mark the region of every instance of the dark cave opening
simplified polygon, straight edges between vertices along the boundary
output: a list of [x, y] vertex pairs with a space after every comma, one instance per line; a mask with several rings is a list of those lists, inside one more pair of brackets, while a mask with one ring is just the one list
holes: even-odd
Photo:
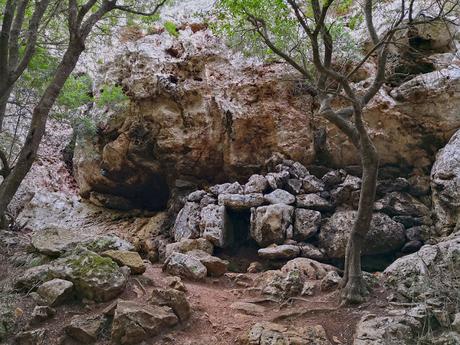
[[250, 221], [251, 213], [249, 209], [241, 210], [234, 210], [227, 208], [225, 218], [225, 227], [229, 245], [225, 248], [216, 248], [216, 255], [228, 261], [229, 261], [229, 271], [234, 272], [246, 272], [251, 262], [259, 260], [258, 254], [257, 252], [259, 248], [256, 242], [250, 237]]

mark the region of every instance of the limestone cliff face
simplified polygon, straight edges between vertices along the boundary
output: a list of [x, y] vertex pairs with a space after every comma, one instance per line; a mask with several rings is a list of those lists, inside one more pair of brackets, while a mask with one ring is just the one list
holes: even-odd
[[[262, 169], [266, 160], [276, 152], [307, 165], [317, 163], [336, 167], [359, 164], [359, 160], [354, 149], [336, 129], [324, 120], [314, 116], [316, 104], [302, 88], [299, 76], [281, 63], [263, 64], [235, 55], [207, 30], [194, 24], [182, 30], [178, 39], [163, 33], [148, 36], [121, 46], [113, 61], [104, 69], [105, 80], [122, 85], [130, 100], [129, 109], [113, 116], [100, 130], [96, 139], [78, 144], [75, 162], [77, 179], [83, 195], [89, 197], [92, 191], [122, 196], [141, 204], [147, 203], [150, 208], [161, 208], [167, 200], [169, 191], [177, 179], [198, 182], [218, 182], [245, 178]], [[445, 144], [456, 129], [460, 127], [460, 69], [451, 62], [450, 67], [419, 76], [393, 89], [384, 89], [367, 109], [366, 118], [379, 151], [382, 165], [396, 165], [428, 172], [437, 150]], [[372, 79], [373, 67], [370, 63], [356, 84], [358, 88]]]

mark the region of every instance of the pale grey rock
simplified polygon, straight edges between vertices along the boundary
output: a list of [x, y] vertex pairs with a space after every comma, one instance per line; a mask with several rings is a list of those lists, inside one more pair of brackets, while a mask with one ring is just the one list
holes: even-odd
[[339, 205], [344, 204], [353, 205], [354, 201], [353, 193], [354, 195], [360, 190], [361, 186], [361, 179], [352, 175], [347, 175], [344, 181], [331, 191], [331, 199], [335, 205]]
[[255, 303], [241, 302], [235, 302], [230, 305], [230, 309], [235, 310], [239, 312], [243, 312], [244, 314], [256, 316], [264, 315], [266, 308], [260, 305], [254, 304]]
[[237, 182], [233, 182], [235, 183], [228, 183], [212, 186], [209, 190], [213, 195], [218, 196], [221, 194], [243, 194], [244, 190], [242, 186]]
[[64, 303], [73, 297], [73, 289], [74, 285], [72, 282], [61, 279], [53, 279], [44, 283], [38, 287], [37, 292], [46, 303], [50, 306], [54, 307], [60, 305]]
[[207, 195], [206, 191], [202, 190], [198, 190], [191, 193], [187, 196], [187, 201], [192, 202], [200, 203], [203, 197]]
[[295, 213], [294, 227], [293, 228], [294, 234], [293, 238], [296, 240], [301, 241], [307, 240], [317, 234], [321, 224], [321, 213], [317, 211], [311, 210], [306, 209], [296, 208]]
[[289, 172], [287, 171], [284, 171], [276, 173], [272, 172], [268, 173], [265, 177], [270, 188], [274, 190], [277, 189], [283, 188], [288, 181], [289, 177]]
[[257, 207], [262, 205], [266, 202], [263, 194], [259, 193], [255, 193], [251, 194], [220, 194], [218, 198], [218, 202], [219, 204], [234, 210], [242, 210], [249, 209], [253, 207]]
[[193, 250], [187, 253], [187, 255], [190, 255], [196, 258], [206, 267], [208, 275], [214, 277], [219, 277], [226, 273], [228, 269], [229, 262], [227, 261], [211, 255], [201, 250]]
[[333, 209], [333, 205], [327, 200], [316, 194], [304, 194], [302, 195], [298, 195], [296, 198], [296, 203], [297, 207], [301, 208], [305, 208], [320, 211], [330, 211]]
[[119, 300], [115, 312], [112, 325], [111, 340], [114, 345], [131, 345], [138, 344], [145, 340], [150, 339], [158, 335], [176, 325], [179, 321], [172, 309], [166, 306], [162, 306], [146, 304], [139, 304], [133, 301], [129, 301]]
[[179, 242], [171, 243], [166, 245], [165, 250], [165, 258], [169, 257], [172, 253], [176, 252], [181, 253], [186, 253], [193, 250], [201, 250], [209, 254], [212, 254], [214, 250], [213, 244], [209, 241], [203, 238], [196, 239], [184, 239]]
[[302, 179], [302, 183], [303, 191], [306, 194], [316, 193], [324, 191], [325, 187], [325, 185], [323, 181], [312, 175], [308, 175]]
[[271, 247], [263, 248], [258, 250], [258, 254], [261, 258], [266, 259], [274, 259], [272, 260], [281, 259], [291, 259], [299, 256], [300, 252], [299, 246], [293, 245], [288, 245], [284, 245], [270, 246]]
[[200, 234], [200, 206], [198, 203], [190, 202], [186, 202], [184, 206], [178, 214], [172, 231], [175, 241], [179, 241], [183, 239], [189, 239], [198, 238]]
[[378, 316], [372, 314], [363, 316], [357, 324], [353, 344], [354, 345], [415, 345], [418, 337], [421, 331], [422, 325], [418, 320], [413, 317], [406, 315], [398, 315], [394, 316], [390, 315], [386, 316]]
[[302, 257], [311, 259], [316, 260], [322, 260], [326, 257], [323, 251], [312, 244], [308, 243], [300, 243], [299, 246], [301, 253], [300, 251], [300, 256]]
[[176, 275], [184, 278], [188, 278], [194, 280], [201, 280], [205, 278], [207, 274], [207, 270], [205, 266], [195, 257], [190, 255], [174, 252], [166, 259], [162, 270], [172, 275]]
[[303, 185], [302, 181], [298, 179], [288, 179], [286, 183], [286, 190], [295, 195], [301, 194]]
[[330, 188], [335, 186], [343, 182], [346, 176], [346, 172], [343, 170], [333, 170], [323, 175], [322, 180], [327, 188]]
[[[432, 168], [431, 175], [432, 198], [434, 209], [434, 215], [436, 219], [436, 228], [439, 235], [447, 235], [460, 229], [460, 129], [454, 135], [446, 146], [438, 152], [435, 163]], [[459, 73], [459, 81], [460, 79], [460, 71]]]
[[56, 310], [48, 306], [35, 306], [32, 312], [31, 317], [31, 324], [37, 324], [52, 318], [56, 315]]
[[[363, 255], [370, 255], [387, 253], [398, 250], [405, 244], [405, 234], [404, 227], [400, 224], [392, 220], [388, 215], [381, 213], [374, 213], [371, 223], [371, 227], [363, 247]], [[338, 211], [323, 225], [319, 234], [319, 247], [324, 250], [326, 255], [331, 258], [343, 258], [345, 255], [346, 246], [354, 224], [357, 215], [357, 211]]]
[[265, 200], [270, 204], [285, 204], [289, 205], [294, 204], [296, 200], [295, 196], [288, 192], [284, 190], [280, 189], [277, 189], [272, 192], [268, 194], [265, 195]]
[[320, 287], [321, 291], [329, 291], [334, 289], [338, 287], [342, 279], [336, 271], [331, 271], [326, 274], [326, 276], [321, 280]]
[[300, 272], [304, 279], [317, 280], [324, 278], [328, 272], [335, 271], [338, 269], [333, 266], [321, 263], [317, 261], [311, 259], [305, 258], [296, 258], [291, 260], [282, 267], [281, 271], [285, 273], [289, 272], [294, 271]]
[[430, 297], [438, 296], [437, 285], [433, 283], [433, 279], [439, 279], [440, 275], [439, 270], [448, 267], [442, 275], [442, 282], [443, 286], [455, 286], [455, 280], [460, 272], [460, 236], [455, 236], [439, 243], [435, 245], [425, 245], [416, 253], [405, 256], [400, 258], [391, 264], [384, 272], [387, 284], [393, 288], [399, 293], [412, 301], [423, 301]]
[[224, 247], [228, 245], [229, 240], [229, 236], [226, 232], [225, 223], [225, 215], [226, 211], [224, 206], [214, 205], [211, 204], [203, 208], [200, 215], [201, 220], [200, 224], [201, 236], [202, 237], [210, 241], [214, 245], [218, 247]]
[[244, 345], [294, 345], [292, 344], [301, 345], [331, 345], [328, 339], [325, 331], [323, 327], [319, 325], [315, 326], [306, 326], [295, 328], [291, 328], [283, 325], [267, 322], [266, 321], [257, 323], [250, 329], [246, 339], [241, 343]]
[[286, 231], [291, 225], [294, 211], [294, 207], [282, 204], [276, 204], [274, 205], [263, 206], [251, 209], [251, 224], [250, 233], [252, 238], [261, 246], [266, 246], [274, 243], [278, 244], [282, 244], [286, 237]]
[[245, 185], [244, 188], [244, 193], [246, 194], [259, 193], [264, 193], [268, 187], [268, 182], [266, 178], [264, 176], [255, 174], [251, 176], [248, 181]]

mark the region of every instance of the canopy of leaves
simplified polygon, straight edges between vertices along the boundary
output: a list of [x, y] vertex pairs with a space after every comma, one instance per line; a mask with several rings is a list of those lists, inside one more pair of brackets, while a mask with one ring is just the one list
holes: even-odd
[[[214, 31], [223, 37], [228, 38], [229, 44], [241, 50], [248, 55], [254, 55], [265, 58], [274, 56], [273, 51], [266, 44], [261, 37], [260, 32], [265, 33], [276, 48], [288, 55], [307, 70], [311, 69], [310, 43], [299, 22], [295, 17], [290, 6], [286, 0], [218, 0], [217, 5], [217, 23], [213, 25]], [[362, 20], [362, 16], [356, 16], [349, 12], [352, 4], [351, 0], [334, 1], [330, 13], [337, 14], [327, 19], [327, 25], [333, 37], [335, 48], [335, 58], [342, 60], [356, 59], [360, 56], [357, 44], [350, 33]], [[313, 24], [314, 20], [313, 11], [310, 1], [305, 1], [302, 9], [306, 19]], [[254, 21], [260, 23], [260, 25], [254, 25]]]

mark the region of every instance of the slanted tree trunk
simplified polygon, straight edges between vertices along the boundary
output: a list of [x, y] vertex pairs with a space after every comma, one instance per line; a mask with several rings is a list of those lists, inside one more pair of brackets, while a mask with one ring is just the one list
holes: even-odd
[[72, 41], [61, 62], [57, 69], [54, 77], [51, 83], [46, 89], [39, 102], [33, 111], [31, 124], [23, 147], [21, 150], [16, 164], [0, 186], [0, 223], [5, 222], [5, 216], [8, 204], [11, 202], [22, 181], [29, 171], [36, 157], [40, 142], [45, 132], [48, 115], [58, 96], [65, 82], [74, 69], [84, 48], [83, 42], [78, 41]]

